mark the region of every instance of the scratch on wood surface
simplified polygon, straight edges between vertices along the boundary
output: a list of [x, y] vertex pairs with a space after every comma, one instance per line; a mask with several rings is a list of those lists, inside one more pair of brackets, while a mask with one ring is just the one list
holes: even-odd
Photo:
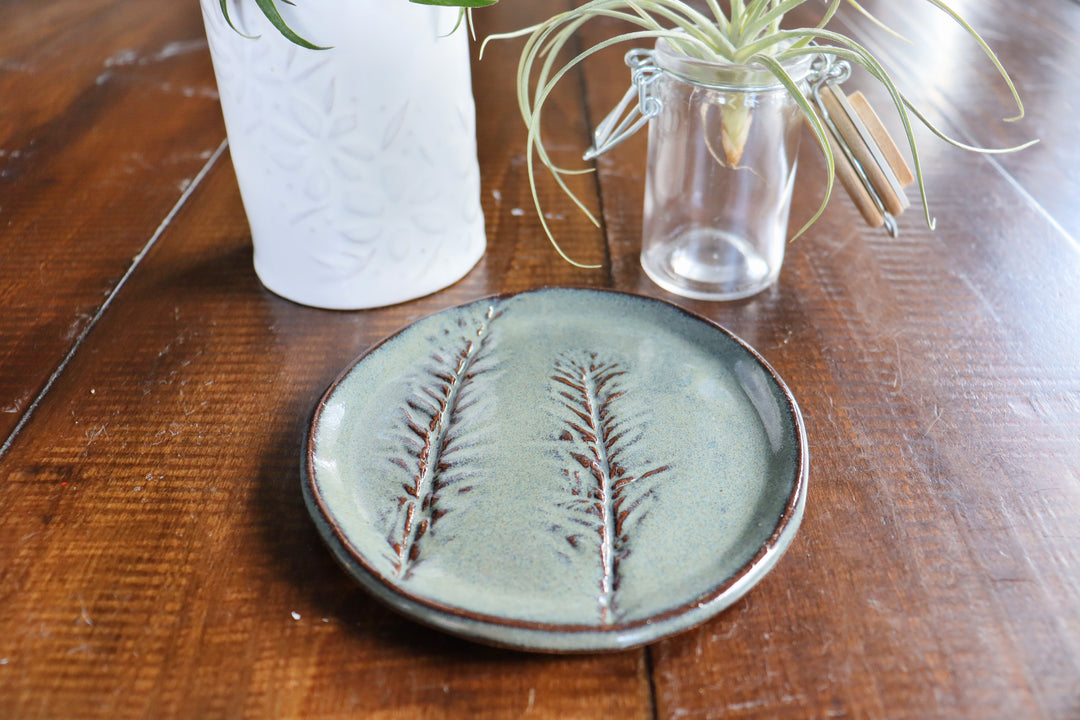
[[732, 703], [727, 706], [728, 711], [737, 712], [743, 710], [757, 708], [764, 706], [767, 701], [762, 699], [737, 703]]
[[0, 58], [0, 69], [7, 72], [32, 73], [37, 70], [33, 65], [11, 58]]
[[16, 398], [9, 404], [0, 409], [0, 412], [12, 414], [20, 412], [25, 406], [30, 399], [30, 392], [26, 391]]
[[[715, 642], [721, 640], [730, 640], [734, 635], [738, 627], [739, 623], [735, 617], [725, 622], [727, 626], [726, 630], [722, 632], [715, 632], [710, 635], [710, 641]], [[701, 650], [699, 645], [699, 655]]]
[[895, 389], [900, 390], [903, 385], [903, 372], [902, 351], [899, 340], [895, 338], [893, 340], [895, 345], [896, 353], [896, 361], [895, 365], [896, 369], [896, 374], [893, 385]]
[[104, 67], [109, 68], [135, 65], [144, 66], [164, 61], [176, 57], [204, 50], [208, 44], [204, 38], [190, 41], [177, 41], [168, 43], [159, 51], [151, 55], [141, 55], [134, 49], [122, 49], [104, 61]]
[[526, 714], [530, 712], [535, 706], [536, 692], [535, 688], [529, 688], [528, 699], [527, 705], [524, 712]]
[[211, 100], [218, 100], [220, 96], [216, 88], [211, 86], [205, 87], [181, 86], [176, 86], [171, 83], [161, 83], [158, 87], [164, 94], [175, 94], [187, 98], [201, 98]]
[[972, 281], [970, 277], [965, 273], [953, 273], [954, 276], [961, 280], [970, 291], [992, 319], [996, 326], [1001, 327], [1005, 325], [1001, 317], [998, 313], [994, 306], [987, 297]]
[[738, 703], [732, 703], [727, 706], [729, 711], [737, 711], [777, 705], [790, 705], [797, 702], [805, 700], [805, 696], [798, 694], [784, 694], [774, 700], [768, 698]]
[[185, 417], [191, 416], [193, 414], [201, 410], [209, 404], [208, 401], [204, 401], [196, 406], [184, 412]]
[[85, 434], [88, 440], [87, 446], [88, 448], [99, 438], [104, 435], [105, 439], [108, 439], [107, 424], [104, 424], [95, 430], [88, 430]]
[[938, 405], [935, 405], [934, 409], [935, 413], [935, 417], [934, 418], [922, 433], [922, 437], [927, 437], [931, 431], [936, 425], [940, 420], [943, 414]]

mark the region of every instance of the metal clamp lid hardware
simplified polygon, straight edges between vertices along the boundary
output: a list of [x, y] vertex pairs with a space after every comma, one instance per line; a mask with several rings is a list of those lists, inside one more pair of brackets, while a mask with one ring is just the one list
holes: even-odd
[[[632, 84], [616, 107], [603, 119], [594, 132], [594, 142], [584, 155], [584, 160], [591, 160], [610, 150], [630, 137], [643, 127], [650, 119], [659, 115], [663, 108], [663, 103], [650, 93], [650, 86], [663, 71], [656, 64], [653, 51], [644, 49], [634, 49], [625, 54], [625, 62], [632, 70]], [[638, 102], [631, 109], [630, 105], [636, 96]]]

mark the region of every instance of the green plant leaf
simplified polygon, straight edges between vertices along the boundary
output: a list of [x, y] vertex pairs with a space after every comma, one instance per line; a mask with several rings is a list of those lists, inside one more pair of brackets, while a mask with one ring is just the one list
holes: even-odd
[[902, 35], [891, 28], [880, 20], [866, 9], [856, 0], [848, 0], [848, 3], [872, 23], [887, 33], [908, 44], [914, 44]]
[[785, 70], [780, 62], [765, 53], [753, 58], [754, 61], [767, 67], [786, 89], [808, 120], [815, 137], [825, 156], [827, 175], [826, 191], [818, 210], [795, 234], [792, 239], [796, 239], [806, 232], [823, 214], [830, 199], [835, 182], [835, 160], [826, 134], [826, 130], [808, 98], [804, 94], [797, 83]]
[[[256, 4], [275, 28], [287, 39], [295, 44], [308, 49], [315, 50], [324, 50], [330, 48], [323, 46], [319, 46], [312, 43], [299, 35], [289, 27], [276, 7], [275, 0], [255, 0]], [[293, 4], [287, 0], [281, 0], [289, 4]], [[223, 5], [225, 0], [221, 0]]]
[[940, 0], [926, 0], [947, 15], [963, 28], [975, 41], [989, 59], [1010, 90], [1018, 110], [1017, 115], [1005, 118], [1006, 123], [1022, 119], [1026, 113], [1018, 91], [1011, 78], [994, 52], [976, 30], [969, 25], [956, 11]]
[[220, 7], [223, 15], [227, 23], [233, 31], [248, 39], [255, 39], [255, 36], [246, 35], [237, 28], [233, 22], [228, 11], [227, 0], [220, 0]]

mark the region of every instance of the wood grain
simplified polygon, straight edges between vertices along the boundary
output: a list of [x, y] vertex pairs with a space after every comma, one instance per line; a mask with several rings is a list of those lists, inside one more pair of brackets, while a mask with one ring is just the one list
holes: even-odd
[[0, 241], [4, 282], [0, 297], [6, 318], [0, 344], [0, 436], [5, 440], [28, 411], [51, 376], [88, 328], [128, 269], [225, 138], [199, 15], [175, 2], [159, 9], [140, 1], [103, 2], [60, 0], [46, 3], [24, 2], [5, 8], [6, 21], [0, 35], [3, 58], [0, 92], [6, 99], [0, 121], [0, 216], [4, 221]]
[[[473, 273], [445, 292], [390, 308], [345, 314], [299, 307], [262, 289], [251, 268], [250, 238], [228, 156], [197, 4], [146, 0], [7, 2], [0, 31], [0, 303], [0, 508], [0, 718], [818, 718], [1074, 718], [1080, 715], [1080, 437], [1080, 161], [1070, 103], [1080, 92], [1080, 5], [1062, 0], [957, 0], [953, 3], [1000, 53], [1028, 103], [1026, 121], [1004, 125], [1010, 99], [979, 52], [929, 3], [864, 2], [871, 12], [922, 44], [897, 42], [848, 10], [836, 22], [885, 58], [902, 88], [942, 129], [970, 142], [1005, 146], [1037, 135], [1041, 144], [1017, 155], [982, 156], [955, 150], [919, 130], [920, 148], [938, 230], [929, 232], [916, 209], [904, 214], [899, 239], [868, 228], [840, 192], [813, 230], [791, 245], [779, 285], [750, 300], [718, 305], [674, 298], [649, 283], [638, 266], [645, 144], [643, 135], [602, 157], [573, 186], [600, 213], [602, 227], [590, 226], [546, 177], [537, 186], [561, 244], [578, 259], [603, 266], [587, 272], [558, 261], [532, 209], [512, 77], [521, 41], [495, 43], [473, 68], [489, 251]], [[735, 606], [703, 626], [640, 651], [584, 657], [530, 655], [480, 647], [404, 621], [362, 593], [330, 559], [304, 506], [298, 479], [300, 439], [319, 394], [354, 356], [409, 321], [484, 295], [547, 285], [610, 287], [665, 298], [721, 323], [755, 346], [789, 383], [806, 417], [811, 453], [810, 500], [800, 534], [772, 574]], [[618, 49], [594, 57], [551, 101], [546, 141], [571, 165], [589, 144], [589, 130], [622, 96], [630, 77]], [[825, 174], [819, 150], [807, 139], [802, 149], [791, 224], [800, 224], [818, 208]], [[480, 36], [533, 23], [552, 7], [508, 0], [476, 14]], [[857, 73], [851, 82], [877, 107], [891, 133], [900, 131], [881, 90]], [[605, 20], [586, 29], [586, 42], [611, 30]]]

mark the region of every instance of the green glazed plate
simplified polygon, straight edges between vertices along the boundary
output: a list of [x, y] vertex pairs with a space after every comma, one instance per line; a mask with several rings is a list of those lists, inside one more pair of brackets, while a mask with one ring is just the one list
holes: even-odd
[[791, 542], [804, 512], [808, 471], [805, 430], [798, 406], [783, 382], [756, 352], [719, 326], [663, 301], [609, 291], [548, 289], [484, 299], [437, 313], [407, 327], [364, 354], [337, 379], [316, 407], [303, 457], [303, 485], [310, 512], [337, 559], [371, 594], [415, 620], [473, 640], [519, 649], [562, 652], [613, 650], [642, 645], [702, 623], [738, 599], [768, 572]]

